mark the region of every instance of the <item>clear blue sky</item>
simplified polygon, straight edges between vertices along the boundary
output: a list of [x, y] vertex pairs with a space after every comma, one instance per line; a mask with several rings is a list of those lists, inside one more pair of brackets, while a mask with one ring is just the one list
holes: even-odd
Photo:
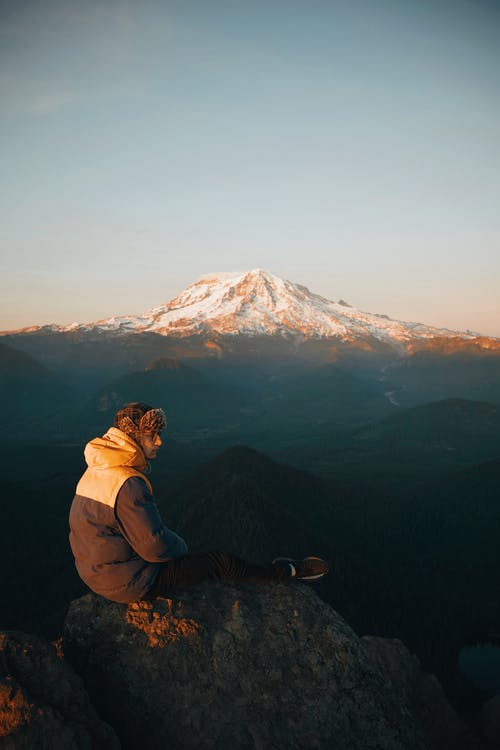
[[500, 3], [477, 0], [144, 0], [21, 0], [0, 6], [0, 178], [2, 275], [0, 329], [50, 322], [90, 321], [116, 314], [139, 313], [171, 298], [203, 273], [263, 267], [335, 300], [342, 297], [359, 308], [397, 318], [500, 335]]

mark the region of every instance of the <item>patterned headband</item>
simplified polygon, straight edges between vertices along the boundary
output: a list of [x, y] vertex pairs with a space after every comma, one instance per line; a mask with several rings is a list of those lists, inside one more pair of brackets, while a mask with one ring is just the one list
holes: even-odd
[[143, 413], [136, 407], [130, 406], [122, 408], [117, 414], [115, 420], [115, 426], [124, 433], [134, 437], [141, 433], [159, 433], [165, 428], [167, 423], [164, 411], [160, 408], [152, 408]]

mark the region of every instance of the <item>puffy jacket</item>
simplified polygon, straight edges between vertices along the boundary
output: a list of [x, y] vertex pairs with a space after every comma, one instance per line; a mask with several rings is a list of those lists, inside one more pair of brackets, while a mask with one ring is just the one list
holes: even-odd
[[88, 468], [78, 483], [69, 516], [70, 532], [69, 539], [79, 576], [91, 590], [111, 600], [125, 603], [141, 599], [151, 587], [158, 573], [161, 563], [185, 554], [188, 550], [184, 540], [164, 525], [152, 493], [151, 485], [143, 472], [148, 465], [141, 447], [126, 434], [113, 427], [102, 437], [91, 441], [85, 448], [85, 457]]

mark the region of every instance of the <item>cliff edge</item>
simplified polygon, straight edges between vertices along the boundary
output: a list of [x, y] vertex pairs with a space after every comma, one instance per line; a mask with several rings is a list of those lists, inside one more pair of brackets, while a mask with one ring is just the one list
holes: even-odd
[[[65, 623], [64, 644], [65, 656], [84, 679], [94, 705], [103, 719], [113, 726], [124, 748], [188, 750], [279, 750], [330, 750], [335, 747], [356, 750], [423, 750], [427, 748], [475, 750], [479, 745], [449, 706], [441, 690], [436, 688], [427, 702], [418, 693], [427, 682], [421, 679], [418, 664], [399, 641], [387, 650], [379, 638], [370, 642], [358, 637], [342, 618], [309, 588], [302, 584], [253, 586], [209, 583], [156, 601], [119, 605], [89, 593], [71, 604]], [[443, 724], [436, 735], [435, 721], [440, 709], [436, 702], [442, 701]], [[425, 705], [433, 703], [432, 722], [426, 719]]]

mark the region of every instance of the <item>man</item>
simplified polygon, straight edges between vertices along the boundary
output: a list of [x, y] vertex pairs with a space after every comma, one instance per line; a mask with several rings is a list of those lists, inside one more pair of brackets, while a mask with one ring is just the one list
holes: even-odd
[[283, 557], [266, 566], [251, 564], [225, 552], [215, 552], [199, 555], [188, 555], [186, 542], [163, 523], [153, 496], [152, 487], [146, 475], [162, 444], [161, 432], [167, 426], [164, 411], [140, 402], [126, 404], [115, 416], [114, 425], [102, 438], [97, 438], [86, 444], [85, 455], [88, 467], [77, 486], [70, 512], [70, 543], [79, 575], [91, 590], [113, 601], [126, 603], [142, 599], [149, 600], [157, 596], [207, 580], [229, 580], [252, 583], [298, 579], [316, 581], [328, 572], [328, 564], [320, 558], [310, 557], [299, 562]]

